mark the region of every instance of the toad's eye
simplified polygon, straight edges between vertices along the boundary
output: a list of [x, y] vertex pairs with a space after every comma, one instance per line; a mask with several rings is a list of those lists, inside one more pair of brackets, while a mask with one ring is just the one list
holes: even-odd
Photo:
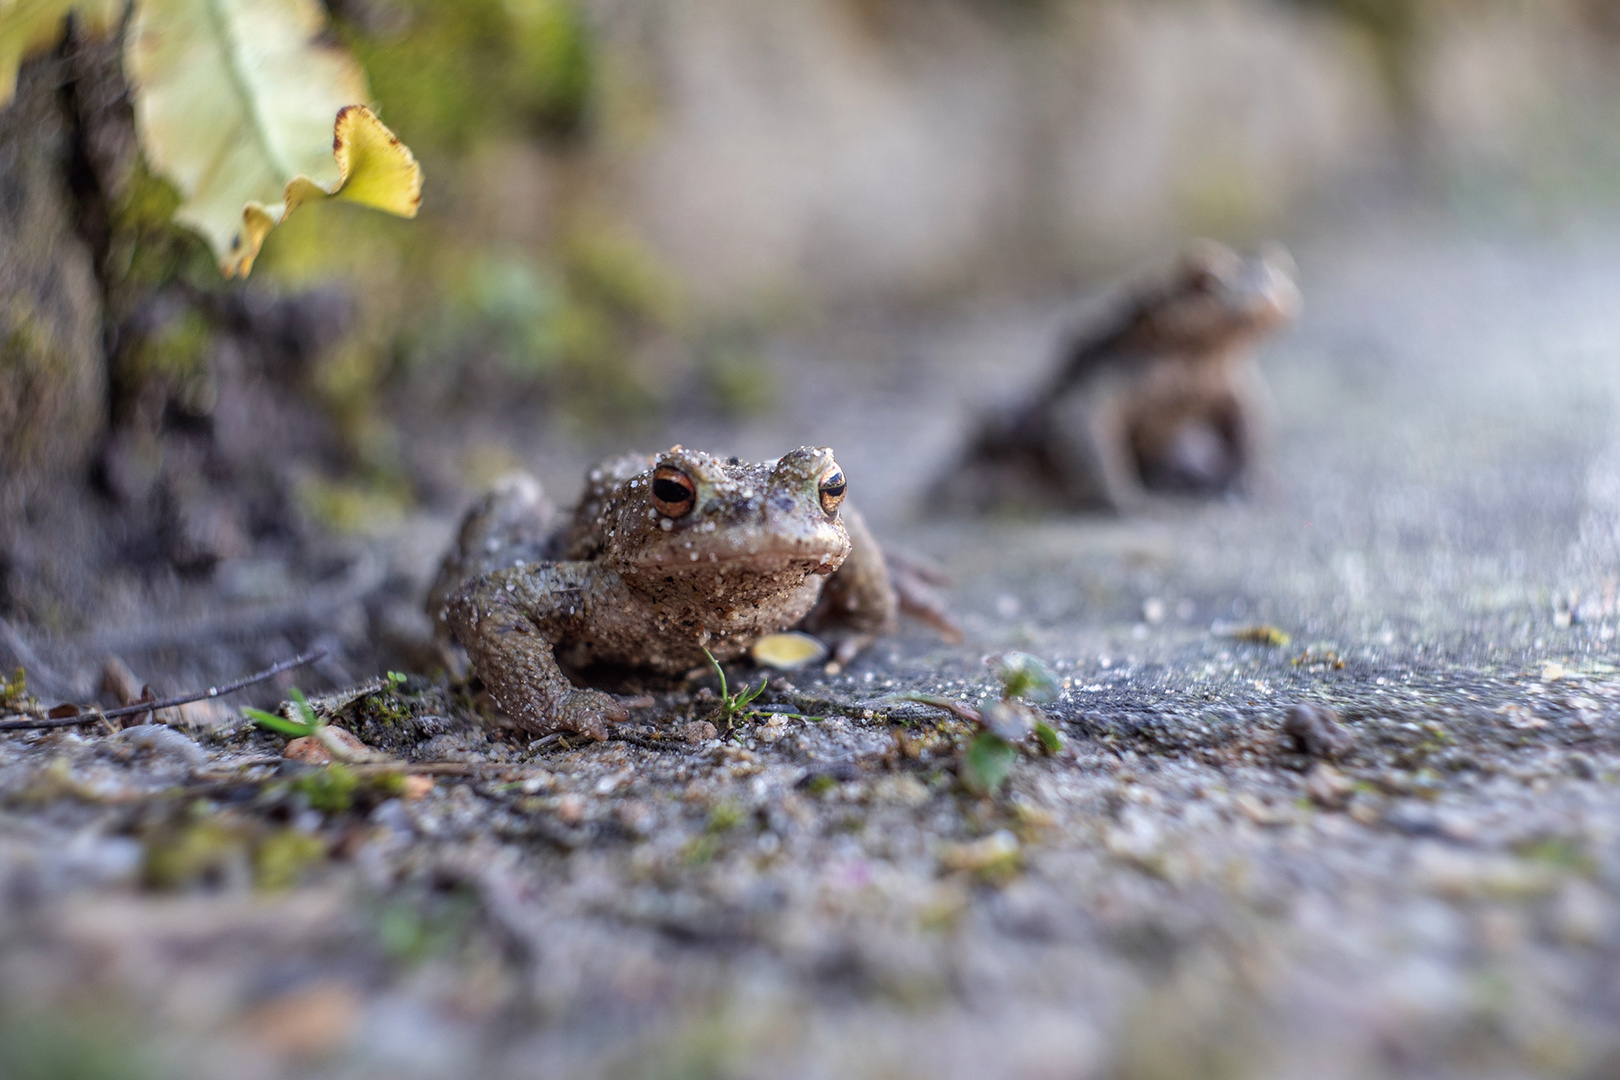
[[844, 474], [838, 466], [834, 465], [821, 477], [818, 485], [821, 503], [823, 510], [830, 514], [836, 511], [844, 498], [847, 486]]
[[671, 518], [678, 518], [690, 512], [695, 505], [696, 493], [694, 482], [683, 472], [671, 466], [661, 466], [655, 472], [651, 487], [654, 502], [658, 511]]

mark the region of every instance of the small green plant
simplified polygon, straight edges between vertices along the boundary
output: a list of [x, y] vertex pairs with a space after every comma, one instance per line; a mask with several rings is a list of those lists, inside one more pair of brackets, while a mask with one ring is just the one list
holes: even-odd
[[727, 678], [720, 664], [706, 647], [699, 646], [719, 677], [720, 685], [721, 714], [729, 732], [733, 720], [749, 711], [749, 705], [763, 693], [769, 680], [763, 679], [757, 688], [750, 688], [746, 683], [742, 689], [734, 693], [729, 692]]
[[1002, 699], [1007, 700], [1020, 699], [1033, 702], [1048, 703], [1056, 700], [1061, 692], [1061, 687], [1055, 676], [1045, 664], [1034, 656], [1020, 652], [1010, 652], [994, 660], [994, 669], [1003, 682]]
[[987, 729], [977, 733], [968, 745], [961, 759], [960, 775], [964, 785], [976, 795], [994, 795], [1009, 777], [1017, 756], [1016, 747], [1006, 739]]
[[0, 683], [0, 708], [9, 709], [20, 706], [27, 694], [26, 675], [25, 669], [19, 666], [13, 672], [9, 678]]
[[1044, 753], [1057, 754], [1063, 747], [1062, 737], [1039, 710], [1026, 702], [1052, 702], [1062, 693], [1058, 680], [1041, 660], [1027, 654], [1012, 651], [991, 662], [1003, 685], [1000, 699], [984, 699], [977, 708], [936, 695], [920, 693], [901, 694], [899, 698], [943, 709], [980, 727], [959, 758], [958, 774], [966, 788], [977, 795], [997, 795], [1010, 774], [1017, 757], [1017, 745], [1032, 734]]
[[243, 712], [255, 725], [290, 738], [310, 736], [325, 724], [324, 719], [319, 716], [300, 690], [295, 687], [290, 689], [289, 696], [302, 721], [295, 721], [278, 714], [251, 707], [244, 707]]
[[391, 670], [386, 673], [386, 676], [389, 690], [394, 690], [403, 687], [408, 677], [403, 673]]

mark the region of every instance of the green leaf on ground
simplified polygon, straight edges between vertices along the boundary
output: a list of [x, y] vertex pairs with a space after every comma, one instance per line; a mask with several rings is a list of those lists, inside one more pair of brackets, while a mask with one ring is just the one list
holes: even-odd
[[1063, 749], [1063, 740], [1060, 734], [1051, 726], [1044, 722], [1037, 722], [1035, 726], [1035, 734], [1043, 749], [1049, 754], [1055, 754]]
[[309, 736], [314, 729], [309, 725], [289, 720], [277, 714], [252, 707], [244, 707], [242, 711], [255, 725], [291, 738]]
[[988, 731], [980, 731], [969, 744], [962, 757], [960, 775], [965, 786], [975, 794], [992, 795], [997, 793], [1010, 774], [1017, 755], [1016, 748], [1004, 739]]
[[144, 154], [154, 170], [172, 181], [184, 197], [175, 219], [201, 233], [213, 247], [225, 277], [248, 274], [269, 230], [303, 203], [336, 197], [411, 218], [419, 205], [422, 177], [413, 155], [364, 104], [370, 97], [359, 65], [346, 51], [322, 41], [326, 19], [316, 0], [142, 0], [134, 9], [126, 39], [126, 69], [135, 92], [136, 120]]
[[289, 691], [289, 698], [302, 721], [288, 719], [282, 715], [251, 707], [244, 707], [241, 712], [258, 726], [291, 738], [309, 736], [326, 723], [310, 704], [300, 689], [293, 687]]

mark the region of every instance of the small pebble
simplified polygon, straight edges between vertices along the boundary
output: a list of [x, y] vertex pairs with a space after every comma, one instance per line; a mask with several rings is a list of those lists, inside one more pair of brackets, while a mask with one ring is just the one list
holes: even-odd
[[578, 794], [568, 793], [559, 797], [556, 806], [556, 817], [566, 825], [577, 825], [584, 819], [587, 808], [586, 800]]
[[1570, 774], [1582, 780], [1591, 780], [1596, 779], [1598, 774], [1595, 762], [1590, 756], [1582, 752], [1577, 751], [1569, 754], [1564, 761], [1564, 768]]
[[[290, 740], [284, 750], [284, 758], [312, 764], [325, 764], [333, 761], [333, 754], [314, 736], [304, 736]], [[327, 725], [325, 729], [329, 736], [347, 749], [357, 759], [364, 758], [372, 753], [371, 749], [354, 735], [341, 727]]]
[[1354, 793], [1353, 785], [1345, 776], [1332, 766], [1324, 763], [1318, 763], [1311, 768], [1305, 779], [1305, 790], [1311, 801], [1326, 809], [1344, 809]]
[[1300, 702], [1289, 709], [1282, 730], [1297, 750], [1312, 757], [1330, 759], [1343, 757], [1354, 745], [1354, 736], [1338, 723], [1336, 715], [1330, 708]]
[[939, 853], [940, 866], [948, 871], [979, 873], [1016, 870], [1020, 859], [1020, 843], [1011, 831], [1002, 829], [973, 842], [943, 845]]
[[119, 742], [129, 746], [177, 758], [193, 767], [200, 767], [207, 762], [207, 753], [188, 737], [166, 726], [144, 724], [119, 731], [117, 738]]
[[690, 744], [699, 745], [717, 738], [718, 730], [713, 723], [703, 720], [695, 720], [682, 725], [679, 730], [682, 739]]
[[416, 801], [425, 797], [436, 786], [433, 777], [414, 774], [407, 774], [401, 778], [400, 796], [407, 801]]

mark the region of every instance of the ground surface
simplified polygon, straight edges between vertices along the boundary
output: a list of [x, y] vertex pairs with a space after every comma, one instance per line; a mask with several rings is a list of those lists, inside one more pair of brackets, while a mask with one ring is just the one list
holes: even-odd
[[[0, 1075], [793, 1077], [1608, 1076], [1620, 1070], [1620, 645], [1620, 235], [1475, 241], [1423, 225], [1321, 236], [1296, 245], [1309, 312], [1295, 332], [1266, 350], [1279, 436], [1269, 490], [1259, 502], [1188, 508], [1142, 521], [938, 522], [914, 512], [977, 401], [1011, 395], [1043, 364], [1067, 314], [1052, 304], [995, 305], [942, 320], [853, 319], [775, 345], [782, 413], [741, 429], [672, 424], [669, 440], [765, 457], [807, 441], [833, 445], [876, 529], [946, 563], [969, 641], [948, 647], [915, 630], [879, 645], [846, 673], [779, 679], [730, 739], [696, 743], [688, 725], [713, 715], [712, 679], [660, 693], [621, 739], [573, 748], [477, 723], [467, 701], [424, 678], [341, 707], [343, 722], [374, 747], [413, 761], [462, 762], [430, 789], [282, 766], [282, 739], [201, 713], [189, 738], [141, 729], [0, 737]], [[956, 777], [965, 724], [885, 697], [912, 688], [975, 702], [996, 685], [984, 658], [1010, 649], [1041, 656], [1066, 688], [1046, 711], [1066, 743], [1055, 755], [1027, 746], [999, 798], [968, 795]], [[334, 577], [322, 632], [334, 643], [400, 630], [450, 521], [414, 521]], [[145, 627], [147, 658], [180, 685], [284, 656], [321, 635], [241, 629], [163, 651]], [[1298, 751], [1280, 726], [1298, 701], [1333, 706], [1354, 742], [1333, 764]], [[64, 683], [131, 634], [111, 629], [50, 656]], [[351, 660], [292, 677], [313, 688], [370, 676]], [[581, 460], [549, 444], [535, 450], [546, 476], [576, 476]], [[1241, 641], [1233, 631], [1264, 624], [1288, 632], [1287, 645]]]

